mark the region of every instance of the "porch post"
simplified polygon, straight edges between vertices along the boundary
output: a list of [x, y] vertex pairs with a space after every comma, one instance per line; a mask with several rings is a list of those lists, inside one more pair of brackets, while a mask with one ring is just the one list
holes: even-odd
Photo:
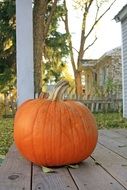
[[32, 0], [16, 0], [16, 44], [17, 48], [16, 53], [17, 51], [17, 60], [16, 58], [17, 66], [17, 97], [18, 105], [19, 105], [23, 102], [28, 99], [34, 98], [34, 74], [33, 67], [34, 69], [33, 62], [33, 24], [32, 5]]

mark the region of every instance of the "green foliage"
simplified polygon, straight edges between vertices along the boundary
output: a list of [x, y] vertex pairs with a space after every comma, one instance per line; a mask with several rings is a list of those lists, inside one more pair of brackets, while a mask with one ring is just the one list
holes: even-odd
[[[10, 1], [4, 0], [0, 3], [0, 33], [1, 37], [0, 46], [0, 92], [7, 94], [10, 91], [15, 88], [16, 82], [16, 33], [16, 28], [15, 7], [15, 0]], [[68, 48], [66, 44], [67, 39], [67, 35], [61, 33], [57, 31], [59, 24], [60, 19], [63, 14], [64, 14], [64, 10], [60, 3], [58, 3], [55, 13], [52, 18], [52, 20], [50, 26], [45, 42], [45, 50], [43, 53], [45, 60], [46, 60], [44, 65], [43, 66], [43, 74], [45, 74], [44, 81], [44, 82], [48, 82], [50, 78], [55, 80], [53, 81], [58, 81], [61, 77], [62, 69], [64, 68], [65, 64], [65, 58], [68, 54], [69, 53]], [[47, 20], [50, 12], [52, 3], [49, 1], [48, 9], [45, 15], [45, 20]]]
[[66, 57], [68, 55], [69, 51], [67, 44], [67, 34], [63, 34], [59, 32], [55, 31], [52, 31], [49, 36], [46, 40], [46, 47], [52, 49], [55, 53], [56, 51], [57, 58], [59, 55], [59, 58]]
[[108, 78], [105, 85], [105, 94], [110, 95], [111, 95], [117, 91], [117, 86], [118, 86], [116, 82], [113, 81], [113, 79]]
[[45, 56], [45, 64], [43, 64], [43, 81], [46, 82], [52, 81], [56, 82], [60, 80], [62, 76], [62, 72], [65, 67], [66, 63], [65, 62], [65, 58], [68, 54], [69, 52], [68, 48], [66, 44], [67, 36], [66, 34], [62, 34], [56, 31], [52, 32], [51, 32], [50, 36], [46, 39]]
[[[67, 45], [67, 41], [68, 35], [65, 33], [61, 33], [58, 31], [59, 23], [60, 19], [61, 21], [61, 16], [65, 15], [63, 6], [59, 3], [57, 6], [55, 13], [52, 18], [52, 19], [47, 37], [45, 41], [45, 47], [44, 56], [45, 60], [43, 66], [43, 75], [42, 73], [43, 81], [44, 83], [48, 83], [50, 81], [56, 82], [58, 81], [63, 77], [62, 72], [65, 67], [66, 63], [65, 60], [67, 57], [69, 53], [69, 49]], [[51, 7], [49, 5], [48, 10], [49, 12], [51, 8]], [[48, 16], [48, 11], [47, 14]]]
[[[59, 26], [59, 21], [61, 21], [61, 17], [65, 15], [65, 11], [63, 5], [61, 5], [60, 0], [58, 4], [57, 2], [57, 6], [55, 12], [55, 13], [52, 18], [49, 30], [49, 34], [50, 34], [54, 31], [58, 31], [57, 30]], [[46, 16], [46, 20], [51, 10], [52, 6], [53, 5], [49, 4], [48, 9]]]
[[4, 93], [14, 88], [16, 78], [15, 75], [16, 70], [15, 67], [16, 59], [15, 61], [16, 53], [16, 39], [15, 35], [16, 31], [16, 27], [15, 8], [15, 0], [9, 1], [3, 0], [5, 1], [0, 2], [0, 34], [1, 38], [0, 43], [0, 91]]
[[13, 142], [13, 119], [9, 118], [6, 119], [2, 118], [4, 119], [0, 119], [0, 155], [5, 155], [7, 152], [9, 148]]
[[127, 128], [127, 119], [126, 119], [122, 117], [122, 113], [98, 113], [94, 114], [94, 115], [96, 119], [97, 125], [99, 129], [104, 128]]
[[96, 83], [98, 82], [94, 82], [94, 86], [93, 88], [94, 94], [96, 97], [100, 97], [102, 99], [106, 98], [110, 98], [113, 97], [114, 94], [116, 97], [119, 92], [120, 90], [121, 92], [122, 88], [121, 84], [120, 84], [117, 82], [113, 81], [113, 79], [109, 78], [104, 82], [106, 83], [102, 86], [100, 86]]

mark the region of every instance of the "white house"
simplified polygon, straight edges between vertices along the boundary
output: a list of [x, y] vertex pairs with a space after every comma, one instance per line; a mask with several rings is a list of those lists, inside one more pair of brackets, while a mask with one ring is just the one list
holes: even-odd
[[127, 118], [127, 3], [119, 12], [115, 17], [116, 22], [121, 22], [122, 34], [122, 68], [123, 84], [123, 116]]

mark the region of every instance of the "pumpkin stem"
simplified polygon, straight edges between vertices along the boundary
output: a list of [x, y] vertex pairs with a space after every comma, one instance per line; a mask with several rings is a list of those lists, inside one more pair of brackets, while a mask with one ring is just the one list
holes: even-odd
[[55, 88], [52, 93], [50, 97], [50, 99], [54, 101], [55, 100], [62, 100], [64, 93], [67, 89], [69, 86], [69, 82], [64, 80], [65, 81], [60, 81], [56, 84]]

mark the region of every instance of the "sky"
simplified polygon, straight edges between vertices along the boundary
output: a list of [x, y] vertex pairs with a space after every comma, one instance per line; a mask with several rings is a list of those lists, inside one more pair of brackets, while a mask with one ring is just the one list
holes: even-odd
[[[98, 25], [96, 30], [96, 34], [98, 39], [94, 45], [88, 50], [85, 58], [89, 59], [96, 59], [100, 57], [105, 53], [108, 51], [121, 45], [121, 24], [116, 22], [113, 18], [122, 8], [126, 3], [127, 5], [127, 0], [117, 0], [109, 12], [106, 14]], [[69, 21], [70, 29], [73, 39], [73, 46], [77, 49], [78, 49], [80, 40], [80, 34], [81, 16], [81, 12], [77, 10], [77, 11], [73, 8], [72, 4], [72, 0], [69, 0], [67, 5], [69, 9]], [[89, 26], [93, 16], [91, 13], [90, 19], [88, 24]], [[94, 36], [93, 34], [93, 37], [88, 41], [90, 42]], [[76, 51], [75, 54], [76, 56]]]

